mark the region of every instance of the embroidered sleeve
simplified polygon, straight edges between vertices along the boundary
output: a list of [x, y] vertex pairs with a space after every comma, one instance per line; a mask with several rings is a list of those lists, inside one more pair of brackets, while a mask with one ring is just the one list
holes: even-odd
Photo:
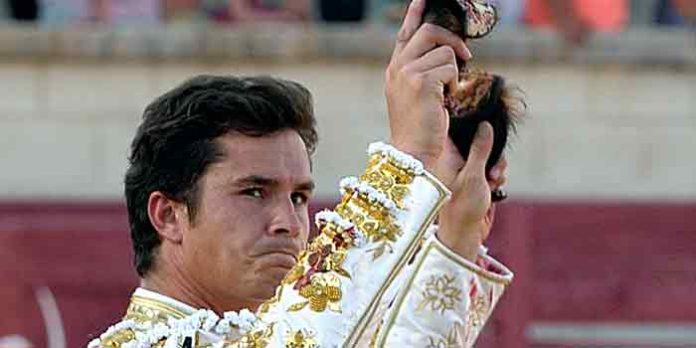
[[386, 347], [472, 347], [480, 332], [498, 301], [513, 278], [513, 274], [504, 266], [487, 255], [486, 251], [482, 249], [476, 264], [462, 258], [439, 242], [433, 235], [425, 243], [414, 264], [413, 268], [381, 325], [379, 332], [375, 333], [371, 346]]

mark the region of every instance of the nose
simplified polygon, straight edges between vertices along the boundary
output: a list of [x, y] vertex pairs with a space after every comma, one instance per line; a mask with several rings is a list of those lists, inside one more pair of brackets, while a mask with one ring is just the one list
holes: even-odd
[[277, 203], [273, 213], [273, 221], [270, 230], [271, 234], [276, 235], [284, 235], [295, 238], [295, 237], [299, 236], [304, 227], [301, 217], [302, 213], [298, 210], [290, 199]]

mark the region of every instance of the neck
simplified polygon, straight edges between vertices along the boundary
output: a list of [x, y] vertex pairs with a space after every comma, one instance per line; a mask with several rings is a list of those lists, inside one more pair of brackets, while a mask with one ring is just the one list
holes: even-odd
[[145, 289], [149, 290], [174, 299], [197, 309], [209, 309], [220, 315], [228, 311], [239, 311], [243, 309], [248, 309], [254, 312], [262, 302], [246, 303], [239, 301], [230, 302], [217, 300], [216, 296], [210, 292], [196, 285], [179, 272], [168, 272], [164, 270], [153, 270], [140, 280], [141, 282], [140, 286]]
[[212, 302], [206, 300], [202, 294], [193, 287], [187, 285], [181, 278], [174, 275], [166, 274], [152, 270], [141, 281], [140, 287], [155, 292], [181, 302], [197, 309], [209, 309], [218, 312], [214, 307]]

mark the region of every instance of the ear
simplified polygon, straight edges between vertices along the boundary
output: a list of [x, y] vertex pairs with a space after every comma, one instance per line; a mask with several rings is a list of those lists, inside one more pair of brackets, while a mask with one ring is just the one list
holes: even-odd
[[148, 201], [148, 211], [149, 219], [162, 240], [166, 240], [170, 242], [178, 244], [182, 242], [183, 238], [183, 233], [185, 225], [188, 221], [187, 211], [184, 204], [173, 200], [169, 198], [161, 192], [157, 191], [150, 194]]

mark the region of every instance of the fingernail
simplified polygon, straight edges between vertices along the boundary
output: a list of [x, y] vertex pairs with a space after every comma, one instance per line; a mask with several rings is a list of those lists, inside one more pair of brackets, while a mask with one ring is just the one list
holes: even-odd
[[494, 180], [498, 180], [500, 177], [501, 173], [500, 169], [496, 168], [494, 168], [491, 172], [490, 174], [492, 179]]
[[473, 56], [471, 52], [465, 44], [463, 44], [462, 47], [463, 55], [464, 55], [463, 59], [471, 59]]

